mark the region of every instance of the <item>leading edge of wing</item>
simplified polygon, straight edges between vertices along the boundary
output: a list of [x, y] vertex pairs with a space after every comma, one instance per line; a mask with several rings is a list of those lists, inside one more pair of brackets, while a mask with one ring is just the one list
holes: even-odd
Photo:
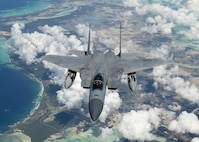
[[119, 61], [118, 64], [121, 68], [123, 73], [129, 74], [127, 73], [135, 72], [143, 70], [148, 69], [161, 65], [166, 64], [166, 62], [164, 60], [156, 58], [152, 58], [154, 59], [128, 59]]
[[60, 66], [64, 67], [65, 68], [71, 69], [71, 70], [79, 72], [80, 70], [81, 69], [88, 63], [89, 59], [89, 57], [84, 57], [86, 56], [82, 57], [68, 56], [51, 55], [50, 55], [45, 55], [47, 56], [42, 57], [42, 59], [57, 65]]

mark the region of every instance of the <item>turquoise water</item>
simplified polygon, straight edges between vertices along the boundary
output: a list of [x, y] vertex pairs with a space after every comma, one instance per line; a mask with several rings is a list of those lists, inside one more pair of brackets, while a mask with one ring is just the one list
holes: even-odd
[[[41, 84], [33, 79], [32, 77], [22, 70], [16, 68], [10, 64], [9, 59], [9, 50], [2, 47], [6, 45], [6, 39], [0, 36], [0, 134], [9, 129], [9, 125], [12, 125], [22, 120], [30, 114], [30, 113], [39, 102], [41, 97], [38, 95], [42, 88]], [[0, 18], [27, 14], [42, 10], [49, 6], [46, 0], [33, 0], [35, 1], [29, 0], [0, 0]]]
[[17, 7], [22, 7], [27, 5], [28, 3], [28, 1], [24, 0], [13, 0], [15, 1], [11, 0], [1, 0], [0, 3], [0, 10], [8, 10], [13, 9]]
[[9, 53], [8, 49], [3, 48], [4, 43], [5, 44], [6, 41], [7, 40], [1, 37], [0, 38], [0, 64], [9, 63], [8, 53]]
[[7, 17], [21, 15], [29, 14], [34, 12], [39, 11], [46, 9], [46, 8], [50, 6], [49, 5], [47, 1], [48, 0], [33, 0], [35, 1], [31, 0], [0, 0], [0, 17], [4, 18]]

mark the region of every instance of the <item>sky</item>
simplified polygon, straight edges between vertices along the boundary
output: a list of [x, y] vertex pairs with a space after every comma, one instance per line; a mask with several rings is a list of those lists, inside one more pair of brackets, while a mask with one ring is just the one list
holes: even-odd
[[[139, 0], [123, 0], [124, 5], [127, 8], [124, 14], [130, 17], [134, 11], [141, 16], [146, 16], [146, 24], [141, 29], [142, 32], [147, 32], [151, 34], [159, 33], [170, 36], [174, 30], [176, 32], [176, 36], [181, 36], [183, 40], [199, 40], [199, 3], [195, 0], [189, 0], [185, 1], [181, 0], [159, 0], [161, 1], [152, 0], [152, 4], [147, 1]], [[8, 43], [8, 47], [15, 51], [16, 54], [29, 65], [36, 62], [41, 62], [41, 58], [36, 57], [39, 53], [52, 54], [67, 55], [69, 49], [86, 50], [87, 44], [88, 25], [84, 24], [78, 24], [75, 29], [81, 37], [80, 39], [74, 35], [65, 36], [64, 32], [69, 30], [56, 25], [52, 26], [46, 25], [38, 28], [38, 31], [30, 33], [25, 33], [22, 31], [26, 26], [22, 23], [17, 23], [12, 26], [11, 33], [11, 37]], [[152, 132], [153, 130], [157, 130], [161, 125], [162, 120], [161, 119], [164, 114], [163, 108], [158, 108], [150, 106], [147, 108], [143, 108], [140, 110], [132, 110], [125, 113], [117, 114], [120, 121], [116, 129], [118, 130], [123, 137], [132, 140], [151, 140], [154, 138]], [[161, 89], [172, 92], [174, 96], [178, 96], [190, 102], [199, 105], [199, 87], [191, 83], [179, 75], [179, 65], [162, 65], [164, 66], [155, 67], [149, 75], [153, 78], [154, 81], [153, 86], [157, 89]], [[197, 115], [193, 112], [189, 112], [182, 110], [181, 106], [177, 105], [178, 106], [171, 105], [172, 110], [170, 114], [171, 120], [166, 126], [167, 129], [179, 133], [189, 133], [199, 135], [199, 120]], [[81, 80], [78, 73], [75, 80], [71, 88], [67, 89], [63, 88], [57, 91], [57, 100], [60, 104], [64, 104], [67, 109], [77, 108], [82, 109], [82, 103], [88, 103], [88, 97], [89, 91], [80, 87]], [[99, 120], [104, 123], [108, 115], [119, 109], [123, 102], [119, 95], [119, 91], [107, 91], [104, 107]], [[67, 74], [67, 69], [62, 68], [47, 62], [43, 61], [45, 68], [49, 69], [54, 73], [50, 75], [51, 83], [63, 86], [64, 80], [63, 76]], [[170, 60], [170, 51], [172, 50], [174, 42], [169, 45], [162, 44], [159, 48], [150, 52], [150, 56], [157, 57], [167, 60]], [[112, 133], [114, 130], [110, 128], [101, 128], [101, 135], [104, 139], [108, 133]], [[107, 40], [99, 39], [99, 41], [106, 45], [115, 40], [113, 39]], [[91, 31], [92, 38], [97, 38], [97, 31]], [[191, 142], [199, 141], [199, 137], [194, 137]], [[127, 45], [124, 50], [127, 51], [131, 47]], [[168, 7], [165, 3], [173, 6], [172, 8]], [[180, 111], [180, 113], [176, 113], [175, 110]], [[114, 49], [116, 54], [118, 50]]]

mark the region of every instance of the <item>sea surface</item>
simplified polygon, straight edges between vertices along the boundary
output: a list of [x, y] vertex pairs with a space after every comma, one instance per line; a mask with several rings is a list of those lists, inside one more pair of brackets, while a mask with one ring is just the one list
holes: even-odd
[[37, 104], [38, 103], [37, 101], [39, 96], [38, 95], [41, 89], [41, 87], [39, 83], [34, 80], [26, 73], [24, 71], [11, 66], [1, 64], [0, 67], [0, 119], [0, 131], [1, 133], [5, 131], [9, 128], [9, 125], [12, 125], [22, 120], [26, 117], [27, 117]]
[[9, 10], [14, 9], [20, 7], [25, 7], [28, 3], [28, 1], [26, 0], [1, 0], [0, 3], [0, 10]]
[[[39, 103], [41, 96], [38, 96], [42, 88], [41, 84], [33, 77], [22, 69], [16, 67], [10, 63], [8, 54], [9, 54], [8, 49], [3, 48], [6, 43], [6, 39], [0, 36], [0, 133], [2, 133], [9, 129], [10, 126], [22, 120], [27, 117], [30, 113]], [[28, 0], [0, 0], [0, 17], [4, 17], [17, 15], [21, 15], [30, 13], [44, 9], [49, 6], [47, 5], [44, 0], [34, 0], [36, 1]]]
[[0, 0], [0, 17], [6, 17], [22, 15], [29, 14], [34, 12], [39, 11], [46, 9], [49, 5], [48, 0]]

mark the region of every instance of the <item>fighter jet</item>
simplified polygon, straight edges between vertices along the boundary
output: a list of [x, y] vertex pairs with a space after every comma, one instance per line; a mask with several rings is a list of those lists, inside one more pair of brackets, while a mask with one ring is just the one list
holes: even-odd
[[90, 50], [90, 27], [89, 25], [88, 40], [88, 44], [87, 51], [83, 51], [73, 50], [69, 51], [72, 55], [61, 56], [57, 55], [47, 55], [42, 58], [47, 61], [63, 67], [69, 69], [65, 81], [65, 88], [70, 88], [75, 80], [76, 74], [78, 72], [80, 73], [81, 81], [81, 86], [84, 88], [90, 89], [89, 102], [88, 106], [90, 115], [92, 120], [95, 121], [98, 119], [103, 109], [104, 101], [106, 92], [106, 88], [110, 89], [114, 89], [114, 90], [118, 88], [118, 83], [121, 79], [121, 75], [126, 74], [128, 77], [128, 85], [131, 91], [135, 91], [137, 82], [136, 72], [138, 71], [147, 69], [164, 64], [165, 61], [155, 58], [151, 59], [141, 58], [142, 59], [136, 58], [132, 58], [135, 54], [128, 53], [124, 53], [124, 57], [121, 51], [121, 24], [120, 27], [120, 40], [119, 53], [118, 55], [114, 54], [111, 50], [105, 52], [99, 51], [92, 53]]

